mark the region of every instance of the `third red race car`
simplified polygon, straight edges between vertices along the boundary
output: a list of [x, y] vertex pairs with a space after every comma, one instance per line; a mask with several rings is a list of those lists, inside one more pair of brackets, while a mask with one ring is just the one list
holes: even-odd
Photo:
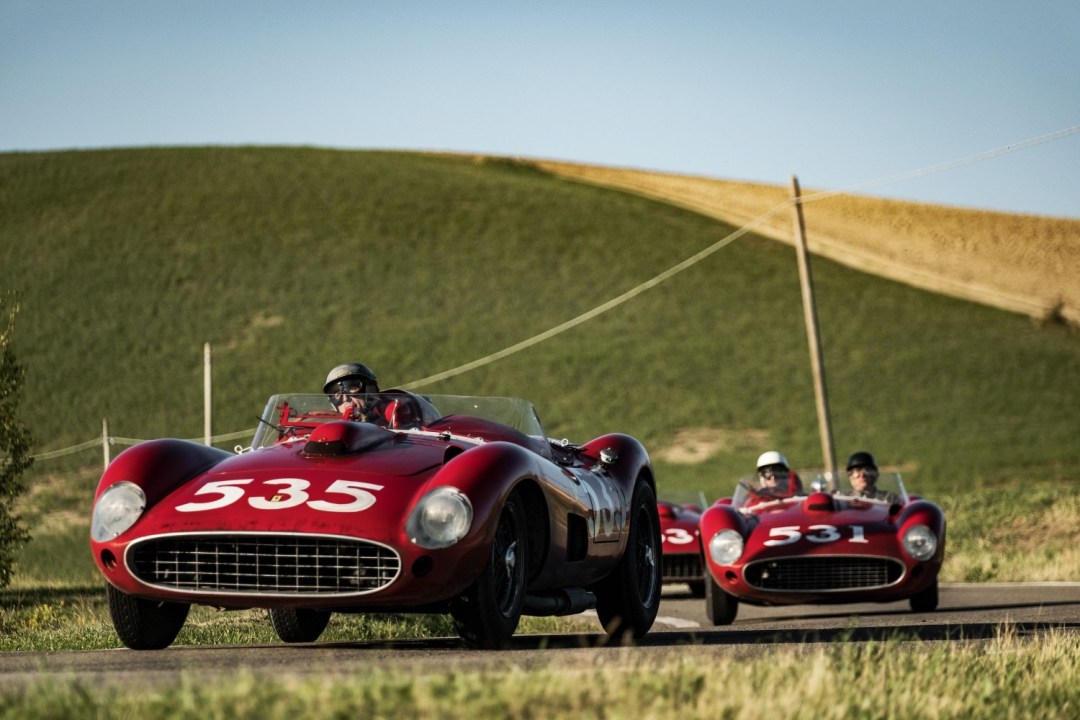
[[707, 562], [706, 607], [708, 617], [716, 626], [733, 622], [740, 602], [758, 605], [827, 604], [908, 600], [913, 611], [926, 612], [936, 609], [938, 602], [938, 574], [944, 558], [946, 522], [943, 511], [936, 504], [908, 494], [898, 473], [881, 473], [877, 498], [862, 497], [818, 479], [805, 489], [798, 475], [793, 472], [780, 489], [766, 490], [750, 479], [740, 480], [733, 497], [718, 501], [703, 513], [699, 525]]

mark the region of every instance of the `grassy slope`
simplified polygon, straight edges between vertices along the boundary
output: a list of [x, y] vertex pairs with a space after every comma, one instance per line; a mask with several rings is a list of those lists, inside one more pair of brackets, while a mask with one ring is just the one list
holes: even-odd
[[[15, 347], [28, 372], [23, 408], [44, 452], [99, 436], [104, 416], [117, 437], [198, 436], [202, 433], [202, 344], [214, 346], [215, 433], [248, 428], [270, 392], [315, 390], [329, 365], [353, 357], [372, 364], [386, 387], [419, 379], [494, 352], [587, 311], [726, 236], [733, 227], [668, 204], [560, 179], [528, 167], [497, 160], [306, 149], [159, 149], [0, 155], [0, 289], [15, 287], [23, 298]], [[523, 395], [535, 401], [552, 435], [580, 440], [612, 429], [640, 436], [659, 459], [683, 431], [699, 429], [726, 442], [703, 463], [658, 462], [661, 487], [694, 487], [719, 496], [765, 447], [779, 447], [799, 466], [821, 465], [796, 268], [790, 247], [750, 236], [597, 319], [505, 360], [425, 388], [432, 392]], [[1039, 478], [1076, 478], [1080, 449], [1074, 441], [1080, 422], [1080, 336], [1059, 327], [1040, 327], [1024, 317], [917, 290], [816, 258], [813, 262], [838, 455], [868, 447], [927, 495]], [[100, 450], [38, 465], [31, 477], [36, 500], [28, 513], [85, 511]], [[86, 533], [77, 523], [41, 539], [61, 546]]]
[[[801, 193], [808, 225], [808, 243], [812, 251], [852, 267], [928, 290], [1042, 318], [1062, 318], [1080, 326], [1080, 285], [1074, 280], [1075, 268], [1080, 267], [1080, 219], [1013, 214], [883, 199], [862, 195], [828, 193], [804, 188]], [[551, 161], [536, 161], [536, 165], [555, 174], [607, 187], [613, 187], [669, 202], [726, 222], [741, 224], [759, 219], [758, 232], [791, 244], [790, 187]]]

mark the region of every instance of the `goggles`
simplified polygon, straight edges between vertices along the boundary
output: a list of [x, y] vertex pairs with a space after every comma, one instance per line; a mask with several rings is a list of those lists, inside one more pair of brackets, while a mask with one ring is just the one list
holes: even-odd
[[340, 404], [346, 396], [361, 394], [365, 394], [370, 392], [371, 384], [362, 379], [345, 379], [334, 383], [328, 389], [328, 396], [335, 405]]
[[787, 468], [779, 465], [772, 466], [767, 466], [759, 470], [759, 475], [764, 478], [773, 478], [785, 476], [789, 472]]
[[848, 475], [860, 474], [868, 478], [877, 478], [879, 473], [876, 468], [868, 467], [855, 467], [848, 471]]

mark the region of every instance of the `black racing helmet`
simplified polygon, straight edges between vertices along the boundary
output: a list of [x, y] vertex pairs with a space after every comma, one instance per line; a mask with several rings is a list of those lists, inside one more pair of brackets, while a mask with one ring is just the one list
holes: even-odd
[[877, 465], [873, 455], [866, 451], [859, 451], [852, 454], [848, 459], [846, 465], [846, 471], [850, 471], [856, 468], [868, 468], [877, 469]]
[[341, 392], [348, 385], [363, 386], [359, 388], [352, 391], [354, 392], [374, 393], [379, 392], [376, 375], [365, 365], [358, 362], [348, 362], [336, 366], [329, 371], [322, 391], [329, 395], [335, 395]]

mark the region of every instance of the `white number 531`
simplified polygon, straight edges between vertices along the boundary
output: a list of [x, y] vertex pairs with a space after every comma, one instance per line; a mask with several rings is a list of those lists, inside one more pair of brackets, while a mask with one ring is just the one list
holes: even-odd
[[[830, 543], [842, 539], [842, 534], [836, 526], [828, 525], [810, 525], [804, 532], [800, 526], [783, 526], [771, 528], [769, 533], [770, 539], [763, 542], [764, 546], [780, 546], [794, 543], [803, 538], [812, 543]], [[865, 543], [870, 542], [865, 538], [863, 526], [853, 525], [845, 529], [851, 531], [850, 543]]]

